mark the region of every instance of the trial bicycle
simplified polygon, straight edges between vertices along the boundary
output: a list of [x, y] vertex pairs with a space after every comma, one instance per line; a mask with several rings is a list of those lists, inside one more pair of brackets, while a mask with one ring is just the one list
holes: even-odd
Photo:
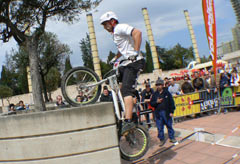
[[112, 70], [105, 76], [108, 76], [101, 81], [98, 76], [95, 72], [88, 68], [84, 67], [77, 67], [70, 70], [63, 76], [61, 83], [61, 88], [63, 96], [68, 103], [73, 106], [78, 106], [95, 103], [99, 99], [101, 92], [101, 85], [107, 82], [110, 86], [116, 118], [117, 128], [118, 132], [119, 146], [122, 158], [130, 161], [139, 159], [147, 152], [149, 143], [149, 136], [146, 128], [138, 124], [134, 128], [130, 129], [123, 130], [122, 128], [124, 120], [125, 107], [122, 95], [120, 90], [118, 81], [119, 73], [119, 69], [125, 62], [119, 60], [114, 62], [114, 66]]

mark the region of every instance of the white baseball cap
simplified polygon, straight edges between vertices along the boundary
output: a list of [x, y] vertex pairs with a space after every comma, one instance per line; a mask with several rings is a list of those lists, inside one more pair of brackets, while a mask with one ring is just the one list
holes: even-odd
[[108, 21], [112, 19], [118, 20], [118, 18], [114, 12], [110, 11], [109, 11], [105, 13], [100, 17], [100, 24], [101, 24], [106, 21]]

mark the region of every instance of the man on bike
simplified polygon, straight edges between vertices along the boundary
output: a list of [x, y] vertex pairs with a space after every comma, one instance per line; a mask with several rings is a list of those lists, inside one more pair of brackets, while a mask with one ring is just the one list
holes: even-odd
[[140, 49], [142, 38], [142, 32], [137, 29], [127, 24], [119, 24], [118, 18], [114, 12], [109, 11], [104, 14], [100, 17], [100, 21], [101, 25], [103, 25], [105, 30], [106, 30], [113, 35], [113, 39], [118, 49], [118, 52], [114, 60], [123, 60], [123, 66], [120, 70], [120, 80], [122, 84], [121, 90], [124, 100], [126, 112], [125, 119], [125, 124], [123, 128], [130, 129], [134, 127], [134, 125], [132, 122], [132, 112], [134, 103], [133, 102], [134, 93], [137, 74], [144, 66], [145, 62], [141, 53], [140, 54]]

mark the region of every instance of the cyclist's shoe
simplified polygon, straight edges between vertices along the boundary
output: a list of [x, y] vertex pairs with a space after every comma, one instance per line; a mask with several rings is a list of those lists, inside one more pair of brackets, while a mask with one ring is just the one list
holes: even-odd
[[128, 131], [136, 127], [135, 123], [133, 122], [123, 122], [122, 131], [123, 132]]
[[172, 139], [170, 139], [171, 144], [172, 143], [176, 143], [178, 141], [174, 138]]
[[160, 147], [164, 145], [165, 144], [165, 140], [160, 140], [160, 144], [159, 145]]

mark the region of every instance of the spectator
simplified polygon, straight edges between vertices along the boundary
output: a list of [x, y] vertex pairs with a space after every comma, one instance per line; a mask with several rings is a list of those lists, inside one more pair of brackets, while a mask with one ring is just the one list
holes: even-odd
[[15, 105], [14, 104], [10, 104], [9, 107], [8, 111], [9, 113], [8, 112], [9, 116], [11, 114], [16, 114]]
[[238, 71], [236, 67], [233, 67], [232, 71], [235, 71], [237, 74]]
[[204, 81], [200, 76], [198, 71], [197, 71], [195, 72], [194, 73], [194, 77], [195, 77], [193, 81], [193, 86], [196, 92], [197, 91], [204, 89]]
[[15, 111], [15, 105], [14, 104], [10, 104], [9, 107], [8, 111], [11, 112]]
[[[143, 91], [141, 96], [142, 96], [141, 102], [145, 104], [143, 104], [143, 109], [149, 109], [149, 106], [150, 100], [154, 92], [155, 91], [151, 88], [150, 84], [146, 84], [145, 87], [146, 87]], [[151, 127], [150, 122], [150, 115], [148, 112], [146, 115], [145, 113], [146, 120], [149, 128]]]
[[170, 83], [168, 77], [165, 77], [164, 80], [164, 87], [167, 88], [169, 87]]
[[[150, 102], [151, 97], [154, 92], [155, 91], [151, 88], [150, 84], [146, 84], [145, 87], [146, 87], [142, 92], [141, 96], [142, 96], [141, 102], [148, 103]], [[147, 106], [146, 107], [147, 109]]]
[[228, 87], [230, 83], [229, 82], [227, 73], [223, 70], [220, 70], [220, 90], [223, 90], [225, 88], [223, 87]]
[[187, 76], [189, 82], [191, 82], [191, 78], [189, 74], [185, 75]]
[[25, 110], [26, 108], [23, 101], [21, 100], [20, 100], [17, 108], [15, 109], [18, 110]]
[[133, 100], [134, 104], [133, 108], [132, 121], [136, 124], [138, 124], [138, 117], [137, 112], [140, 111], [139, 106], [138, 107], [137, 102], [140, 102], [140, 98], [139, 93], [136, 89], [134, 92], [134, 95]]
[[112, 96], [110, 93], [110, 91], [109, 91], [107, 86], [104, 86], [103, 90], [103, 94], [102, 92], [100, 99], [100, 102], [112, 102], [113, 101]]
[[224, 69], [226, 73], [230, 73], [231, 71], [229, 67], [227, 66], [223, 67], [225, 68], [221, 68]]
[[156, 124], [158, 131], [158, 137], [160, 140], [160, 146], [163, 146], [165, 142], [164, 131], [164, 125], [166, 125], [168, 130], [168, 134], [170, 141], [170, 142], [175, 143], [176, 141], [175, 137], [174, 136], [174, 130], [172, 126], [172, 119], [175, 108], [175, 106], [173, 98], [169, 91], [163, 89], [164, 85], [164, 81], [159, 79], [159, 80], [156, 81], [156, 85], [157, 89], [154, 93], [150, 102], [151, 106], [155, 107], [155, 116]]
[[[83, 91], [81, 91], [80, 90], [79, 95], [81, 98], [81, 102], [84, 102], [89, 100], [87, 99], [91, 96], [84, 95]], [[85, 93], [88, 92], [87, 89]]]
[[[225, 87], [228, 87], [230, 84], [228, 78], [228, 76], [224, 70], [221, 70], [220, 73], [220, 94], [222, 97], [222, 93]], [[224, 108], [224, 114], [228, 112], [228, 109], [226, 108]]]
[[62, 99], [62, 96], [60, 95], [59, 94], [56, 98], [56, 102], [55, 106], [64, 106], [65, 104]]
[[231, 77], [230, 82], [231, 86], [239, 86], [239, 80], [240, 82], [239, 76], [240, 75], [238, 75], [236, 70], [233, 70], [231, 74]]
[[81, 102], [83, 102], [84, 98], [83, 96], [79, 95], [76, 96], [76, 101], [80, 103]]
[[146, 84], [151, 84], [149, 77], [146, 82]]
[[181, 91], [184, 95], [185, 94], [189, 93], [194, 92], [194, 89], [192, 85], [189, 81], [189, 79], [186, 75], [184, 78], [184, 81], [181, 87]]
[[210, 89], [214, 89], [214, 93], [217, 93], [217, 85], [214, 77], [213, 74], [212, 76], [210, 72], [206, 72], [204, 82], [205, 89], [206, 89], [208, 93], [210, 93]]
[[176, 81], [172, 78], [170, 80], [170, 87], [169, 85], [168, 90], [172, 95], [173, 96], [179, 95], [181, 91], [180, 85], [174, 82]]

